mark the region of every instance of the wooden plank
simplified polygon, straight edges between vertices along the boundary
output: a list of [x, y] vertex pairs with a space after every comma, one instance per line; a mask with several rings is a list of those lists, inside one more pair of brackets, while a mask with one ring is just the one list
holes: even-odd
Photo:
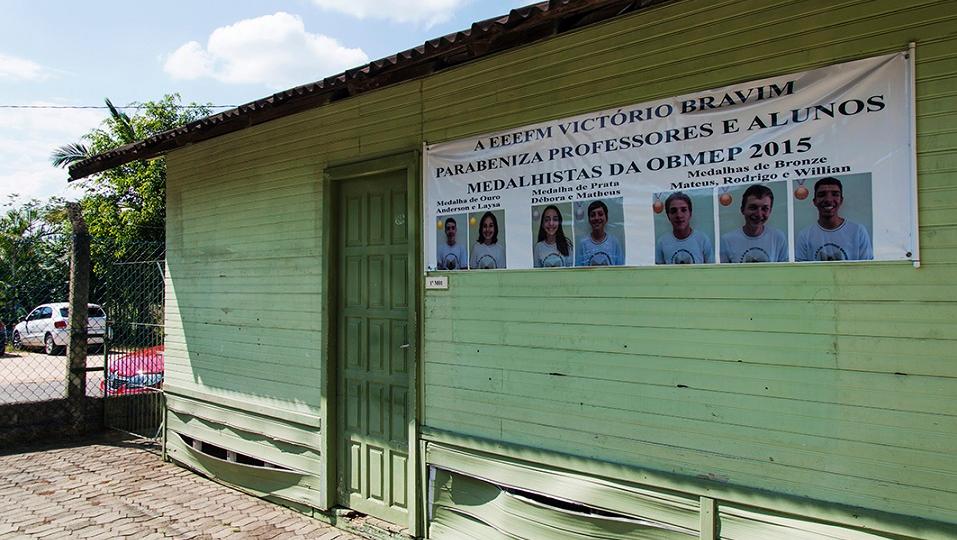
[[269, 439], [261, 434], [240, 430], [217, 423], [210, 423], [202, 419], [170, 411], [167, 420], [168, 429], [240, 454], [262, 460], [271, 464], [291, 469], [301, 473], [317, 474], [321, 458], [319, 454], [308, 449]]
[[[429, 464], [439, 469], [455, 471], [493, 483], [574, 501], [590, 507], [670, 525], [692, 533], [697, 528], [698, 499], [672, 490], [651, 490], [639, 484], [631, 483], [620, 478], [599, 478], [579, 472], [573, 467], [558, 468], [526, 460], [514, 459], [510, 456], [497, 455], [429, 442], [425, 458]], [[442, 473], [436, 470], [436, 476]]]
[[[818, 268], [807, 265], [773, 267], [769, 265], [744, 268], [739, 265], [720, 265], [686, 269], [659, 267], [591, 269], [565, 269], [550, 271], [518, 271], [457, 273], [453, 276], [456, 298], [484, 297], [535, 298], [541, 296], [541, 287], [545, 286], [554, 291], [553, 297], [573, 299], [647, 298], [714, 299], [750, 299], [803, 301], [825, 299], [835, 302], [868, 301], [906, 301], [937, 302], [949, 298], [957, 298], [957, 284], [950, 280], [951, 268], [922, 266], [918, 272], [909, 264], [871, 263], [858, 266], [846, 262], [842, 269], [823, 264]], [[428, 291], [426, 298], [447, 293]], [[674, 283], [680, 286], [662, 286], [662, 283]]]
[[707, 497], [701, 497], [700, 502], [701, 509], [700, 514], [700, 540], [715, 540], [718, 538], [717, 525], [717, 519], [716, 504], [714, 499]]
[[[684, 475], [709, 477], [720, 483], [725, 482], [753, 486], [773, 486], [774, 491], [794, 495], [813, 490], [819, 499], [841, 501], [847, 504], [872, 508], [890, 503], [898, 513], [945, 521], [957, 502], [957, 496], [921, 487], [869, 480], [862, 480], [852, 476], [836, 476], [815, 470], [800, 470], [800, 474], [793, 468], [754, 461], [748, 461], [698, 448], [690, 450], [643, 442], [621, 437], [603, 436], [528, 422], [511, 422], [503, 419], [502, 434], [496, 439], [525, 446], [530, 440], [560, 452], [571, 453], [593, 459], [599, 459], [662, 470]], [[446, 412], [432, 410], [434, 414], [442, 415]]]
[[[807, 441], [799, 446], [827, 448], [826, 440], [831, 440], [834, 447], [854, 448], [857, 443], [864, 445], [879, 444], [880, 448], [871, 448], [872, 453], [880, 453], [886, 460], [924, 464], [931, 459], [942, 470], [954, 470], [953, 463], [941, 462], [937, 454], [946, 453], [951, 425], [938, 425], [931, 414], [898, 412], [894, 415], [885, 415], [884, 410], [856, 405], [791, 400], [777, 397], [743, 396], [737, 394], [631, 383], [618, 385], [615, 389], [602, 388], [606, 393], [599, 396], [568, 395], [568, 386], [554, 385], [549, 393], [548, 386], [530, 387], [527, 394], [517, 398], [503, 383], [503, 390], [490, 390], [482, 384], [441, 384], [447, 376], [440, 374], [429, 380], [431, 396], [453, 400], [456, 394], [473, 405], [475, 415], [501, 416], [500, 403], [520, 408], [533, 406], [545, 410], [565, 411], [570, 419], [577, 419], [582, 426], [588, 426], [595, 419], [595, 429], [614, 420], [612, 427], [629, 420], [668, 424], [680, 421], [698, 425], [703, 429], [729, 429], [758, 434], [750, 429], [781, 431], [781, 437], [793, 443], [791, 436], [806, 437]], [[845, 432], [837, 428], [853, 423], [861, 423], [858, 427]], [[927, 437], [927, 441], [912, 443], [908, 437]]]
[[[882, 540], [888, 537], [880, 533], [837, 526], [831, 524], [798, 519], [786, 515], [754, 509], [746, 509], [722, 504], [716, 516], [720, 522], [721, 537], [730, 540], [761, 540], [767, 538], [801, 539]], [[924, 538], [943, 538], [932, 534]]]
[[[585, 408], [603, 405], [623, 411], [656, 415], [666, 419], [687, 418], [746, 426], [764, 427], [843, 440], [856, 440], [894, 447], [910, 448], [938, 452], [948, 448], [950, 435], [957, 421], [929, 414], [869, 408], [855, 405], [782, 399], [771, 396], [753, 396], [669, 386], [635, 384], [627, 395], [633, 399], [622, 407], [619, 395], [592, 396], [587, 399], [556, 399], [554, 393], [541, 399], [552, 400], [550, 406], [578, 414]], [[479, 382], [470, 382], [450, 384], [430, 384], [429, 389], [436, 397], [461, 395], [462, 399], [477, 400], [488, 406], [476, 409], [476, 414], [487, 414], [495, 409], [495, 403], [514, 398], [519, 403], [534, 396], [506, 396], [485, 390]]]
[[168, 385], [192, 390], [191, 395], [197, 391], [208, 388], [210, 395], [240, 396], [249, 395], [252, 401], [258, 401], [283, 410], [309, 413], [318, 410], [319, 396], [315, 389], [315, 385], [310, 385], [308, 381], [299, 382], [277, 381], [271, 373], [246, 374], [241, 376], [229, 371], [227, 367], [199, 365], [191, 362], [188, 371], [182, 372], [175, 369], [168, 370], [167, 375]]
[[231, 463], [208, 456], [186, 445], [176, 434], [169, 436], [167, 444], [168, 455], [173, 460], [228, 485], [259, 497], [264, 497], [274, 501], [288, 501], [316, 508], [320, 504], [317, 486], [318, 479], [311, 475], [298, 472], [250, 466], [237, 463]]
[[[577, 385], [584, 387], [601, 385], [604, 379], [597, 374], [606, 373], [619, 383], [623, 394], [646, 397], [639, 410], [650, 410], [666, 415], [665, 407], [672, 408], [676, 415], [683, 409], [675, 401], [687, 400], [711, 404], [702, 411], [704, 417], [735, 419], [747, 425], [748, 413], [781, 415], [791, 413], [798, 416], [813, 429], [814, 423], [829, 420], [843, 426], [843, 422], [864, 423], [860, 428], [877, 426], [921, 430], [929, 437], [944, 435], [957, 427], [957, 420], [939, 417], [922, 411], [888, 411], [889, 407], [872, 407], [852, 402], [839, 403], [837, 399], [816, 401], [802, 398], [799, 403], [792, 403], [793, 398], [766, 393], [749, 395], [721, 385], [724, 380], [733, 381], [735, 368], [729, 365], [726, 374], [710, 376], [719, 380], [708, 389], [675, 383], [695, 373], [695, 363], [673, 361], [674, 367], [670, 370], [649, 365], [648, 359], [620, 357], [623, 361], [611, 363], [596, 356], [593, 363], [583, 355], [580, 365], [574, 360], [559, 363], [552, 367], [531, 365], [523, 365], [521, 370], [507, 367], [497, 367], [498, 361], [488, 355], [482, 357], [482, 364], [492, 368], [478, 367], [475, 358], [465, 366], [435, 363], [428, 354], [425, 363], [435, 378], [430, 381], [430, 388], [441, 392], [442, 388], [482, 391], [493, 391], [504, 386], [502, 378], [513, 372], [542, 379], [546, 394], [548, 386]], [[537, 353], [503, 356], [501, 363], [507, 364], [509, 359], [539, 357], [546, 359], [553, 355], [541, 350]], [[897, 444], [922, 446], [920, 442], [899, 432]], [[486, 374], [482, 379], [460, 381], [457, 377], [466, 375], [461, 369], [476, 377]], [[842, 373], [822, 373], [822, 378], [841, 379]], [[589, 403], [600, 402], [613, 398], [601, 396], [584, 400]], [[563, 394], [570, 405], [576, 405], [581, 399]], [[944, 448], [950, 447], [945, 438], [937, 443]], [[632, 370], [620, 368], [622, 362], [631, 364]], [[591, 376], [584, 378], [575, 374], [584, 370]], [[796, 380], [785, 384], [798, 385], [807, 383]], [[731, 407], [726, 413], [718, 414], [722, 407]], [[836, 384], [831, 393], [838, 393], [841, 387]], [[564, 383], [565, 378], [573, 378], [574, 382]], [[651, 373], [646, 380], [642, 375], [646, 372]], [[826, 423], [829, 430], [836, 424]], [[857, 429], [851, 429], [846, 433], [855, 433]], [[916, 432], [910, 436], [919, 439]], [[794, 424], [800, 425], [799, 417]]]
[[293, 421], [257, 414], [250, 412], [170, 394], [166, 397], [169, 411], [200, 418], [208, 422], [231, 427], [239, 430], [267, 435], [273, 439], [293, 445], [312, 449], [318, 453], [318, 436], [319, 426], [299, 424]]
[[257, 326], [265, 328], [280, 328], [310, 332], [316, 330], [320, 311], [315, 308], [305, 310], [275, 309], [281, 306], [266, 305], [261, 309], [224, 308], [204, 307], [190, 307], [182, 306], [178, 307], [180, 315], [177, 322], [173, 322], [170, 326], [182, 328], [187, 324], [199, 324], [245, 326]]
[[[694, 449], [694, 441], [704, 439], [711, 441], [705, 452], [718, 453], [729, 458], [772, 464], [777, 466], [819, 470], [833, 474], [842, 474], [951, 492], [957, 474], [946, 451], [929, 452], [844, 440], [832, 435], [819, 437], [783, 431], [772, 425], [749, 427], [727, 422], [688, 419], [669, 415], [636, 413], [616, 407], [585, 402], [573, 411], [561, 403], [544, 399], [513, 399], [506, 393], [498, 397], [499, 409], [478, 397], [474, 399], [430, 397], [427, 401], [430, 409], [443, 409], [443, 418], [449, 419], [482, 414], [488, 416], [488, 425], [494, 426], [496, 422], [521, 422], [596, 434], [600, 437], [617, 437], [668, 447]], [[449, 425], [430, 423], [430, 427], [447, 430]], [[502, 411], [497, 414], [485, 413], [490, 410]], [[502, 410], [507, 404], [513, 406], [507, 411]], [[909, 465], [905, 471], [901, 464]]]
[[[179, 309], [194, 309], [229, 310], [233, 309], [250, 311], [264, 305], [261, 298], [254, 295], [249, 295], [244, 292], [222, 293], [215, 295], [200, 296], [191, 294], [176, 295], [175, 291], [170, 291], [167, 301], [171, 321], [178, 321], [182, 325], [182, 315], [178, 313]], [[318, 311], [317, 307], [322, 300], [322, 294], [311, 292], [276, 294], [272, 296], [272, 305], [280, 305], [293, 312], [300, 313], [307, 317], [313, 316]]]
[[721, 300], [702, 299], [691, 302], [679, 302], [669, 299], [641, 299], [607, 298], [599, 301], [579, 297], [571, 310], [572, 299], [551, 296], [534, 299], [503, 297], [478, 297], [467, 302], [441, 302], [445, 296], [429, 302], [429, 315], [461, 321], [475, 320], [480, 325], [483, 314], [492, 311], [502, 311], [496, 321], [513, 328], [528, 320], [541, 325], [567, 326], [574, 333], [590, 331], [592, 326], [649, 328], [660, 330], [665, 337], [673, 331], [690, 330], [740, 332], [752, 332], [774, 335], [776, 340], [786, 343], [791, 336], [799, 340], [807, 334], [878, 336], [950, 340], [957, 338], [957, 304], [921, 304], [914, 302], [837, 302], [816, 300], [798, 304], [779, 300], [755, 301], [748, 298]]
[[307, 426], [319, 427], [319, 411], [317, 407], [299, 403], [291, 404], [261, 395], [244, 395], [244, 389], [235, 390], [219, 387], [209, 387], [183, 378], [182, 385], [168, 379], [164, 383], [164, 392], [168, 395], [172, 395], [213, 404], [265, 416], [279, 419]]
[[[935, 340], [924, 340], [917, 344], [906, 337], [899, 338], [837, 336], [830, 338], [805, 334], [779, 335], [782, 341], [791, 340], [788, 346], [775, 346], [773, 355], [757, 354], [746, 346], [765, 347], [774, 340], [760, 340], [761, 334], [716, 332], [709, 341], [695, 330], [676, 330], [664, 337], [657, 331], [632, 328], [626, 330], [635, 338], [618, 336], [611, 342], [599, 338], [569, 344], [565, 334], [541, 327], [531, 335], [510, 337], [508, 341], [483, 335], [470, 335], [454, 331], [450, 323], [447, 327], [430, 329], [428, 340], [438, 348], [454, 342], [460, 346], [454, 353], [467, 358], [480, 349], [491, 353], [501, 347], [510, 348], [502, 354], [524, 356], [530, 354], [549, 354], [570, 362], [608, 359], [603, 354], [637, 355], [640, 349], [642, 356], [676, 360], [683, 359], [733, 363], [871, 372], [899, 377], [920, 376], [953, 377], [954, 369], [945, 344]], [[886, 348], [887, 353], [874, 360], [873, 349], [875, 344]], [[445, 351], [449, 349], [434, 349], [430, 346], [428, 350]]]

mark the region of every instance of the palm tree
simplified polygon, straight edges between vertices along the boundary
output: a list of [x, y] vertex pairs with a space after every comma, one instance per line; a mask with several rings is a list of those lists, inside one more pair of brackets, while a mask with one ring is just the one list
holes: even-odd
[[[66, 168], [75, 163], [91, 157], [90, 147], [82, 143], [72, 143], [57, 148], [50, 154], [51, 163], [56, 167]], [[105, 98], [105, 103], [110, 112], [110, 120], [121, 144], [130, 144], [137, 140], [136, 132], [129, 116], [117, 109], [112, 103], [109, 98]]]
[[88, 147], [82, 143], [73, 143], [56, 148], [51, 154], [50, 158], [52, 164], [56, 167], [67, 168], [74, 163], [78, 162], [90, 157], [90, 152]]

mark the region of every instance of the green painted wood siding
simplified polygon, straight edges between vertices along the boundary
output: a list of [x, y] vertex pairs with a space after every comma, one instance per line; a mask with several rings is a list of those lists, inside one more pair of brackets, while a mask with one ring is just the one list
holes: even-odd
[[[168, 384], [174, 390], [304, 422], [319, 415], [321, 339], [322, 172], [327, 165], [420, 148], [423, 141], [436, 142], [901, 50], [917, 42], [917, 108], [921, 267], [892, 263], [767, 267], [698, 267], [454, 273], [448, 291], [430, 291], [424, 298], [422, 359], [424, 430], [488, 439], [521, 446], [577, 457], [595, 473], [611, 470], [602, 464], [708, 479], [704, 489], [742, 486], [957, 524], [957, 341], [957, 91], [957, 3], [950, 1], [685, 1], [672, 3], [422, 79], [364, 95], [178, 150], [169, 155]], [[765, 496], [767, 506], [785, 504]], [[648, 481], [647, 472], [630, 479]]]
[[[319, 339], [321, 297], [316, 259], [319, 254], [319, 233], [315, 225], [319, 212], [317, 186], [312, 177], [294, 169], [266, 176], [253, 171], [217, 166], [223, 175], [216, 181], [204, 181], [186, 185], [170, 181], [169, 244], [167, 294], [168, 302], [166, 348], [168, 380], [173, 391], [210, 393], [229, 399], [256, 404], [268, 410], [286, 410], [301, 415], [318, 417], [319, 397], [316, 391], [321, 359], [315, 344]], [[190, 174], [212, 174], [210, 170], [190, 166]], [[170, 177], [181, 178], [173, 166]]]
[[426, 427], [620, 464], [739, 485], [956, 523], [957, 519], [957, 397], [955, 249], [957, 208], [957, 92], [957, 43], [950, 29], [957, 25], [957, 5], [952, 2], [853, 2], [680, 2], [582, 33], [577, 39], [554, 40], [510, 55], [484, 70], [462, 70], [426, 80], [426, 138], [460, 137], [488, 129], [487, 123], [523, 123], [652, 99], [906, 48], [908, 41], [917, 41], [917, 69], [922, 268], [901, 264], [658, 268], [451, 274], [449, 291], [427, 294], [424, 362]]

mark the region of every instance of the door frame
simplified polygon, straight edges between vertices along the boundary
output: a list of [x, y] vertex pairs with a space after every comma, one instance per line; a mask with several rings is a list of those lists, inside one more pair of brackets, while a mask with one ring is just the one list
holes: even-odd
[[421, 537], [423, 528], [419, 477], [421, 456], [418, 442], [420, 429], [419, 378], [420, 363], [419, 359], [422, 330], [419, 323], [422, 310], [421, 202], [420, 151], [412, 151], [328, 165], [323, 172], [321, 234], [323, 244], [321, 252], [322, 284], [322, 335], [320, 350], [323, 357], [321, 374], [320, 449], [322, 454], [320, 476], [320, 492], [321, 510], [328, 510], [337, 505], [338, 430], [337, 379], [337, 304], [339, 211], [335, 202], [342, 182], [361, 179], [383, 173], [405, 170], [407, 194], [406, 223], [409, 240], [408, 267], [409, 329], [410, 353], [408, 418], [413, 419], [407, 427], [409, 462], [407, 482], [408, 523], [404, 524], [414, 536]]

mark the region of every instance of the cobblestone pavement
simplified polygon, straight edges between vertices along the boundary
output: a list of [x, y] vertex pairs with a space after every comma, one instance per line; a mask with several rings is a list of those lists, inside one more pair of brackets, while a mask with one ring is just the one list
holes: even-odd
[[81, 445], [0, 455], [0, 538], [59, 539], [63, 538], [90, 539], [129, 537], [140, 539], [169, 538], [221, 539], [225, 538], [276, 539], [362, 540], [356, 536], [314, 519], [223, 486], [170, 463], [163, 462], [155, 450], [151, 452], [145, 444], [112, 437]]

